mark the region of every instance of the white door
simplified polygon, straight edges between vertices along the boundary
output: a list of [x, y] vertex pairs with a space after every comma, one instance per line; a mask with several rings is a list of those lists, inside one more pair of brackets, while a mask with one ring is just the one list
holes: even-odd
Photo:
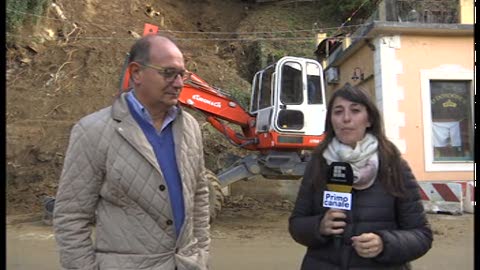
[[276, 86], [274, 98], [275, 104], [273, 127], [281, 133], [295, 133], [305, 135], [321, 135], [324, 131], [324, 125], [326, 110], [322, 68], [318, 62], [304, 58], [286, 57], [280, 60], [277, 66], [278, 82]]

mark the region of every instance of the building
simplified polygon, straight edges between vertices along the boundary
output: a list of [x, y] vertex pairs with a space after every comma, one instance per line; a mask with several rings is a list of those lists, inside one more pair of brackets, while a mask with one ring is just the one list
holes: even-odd
[[364, 24], [353, 33], [323, 39], [319, 44], [315, 53], [324, 66], [326, 81], [327, 98], [337, 89], [347, 82], [364, 87], [371, 92], [383, 114], [387, 136], [394, 142], [410, 165], [419, 181], [472, 181], [474, 169], [473, 157], [474, 149], [474, 126], [473, 122], [474, 86], [474, 52], [473, 1], [447, 1], [443, 0], [429, 1], [386, 0], [381, 2], [376, 13]]

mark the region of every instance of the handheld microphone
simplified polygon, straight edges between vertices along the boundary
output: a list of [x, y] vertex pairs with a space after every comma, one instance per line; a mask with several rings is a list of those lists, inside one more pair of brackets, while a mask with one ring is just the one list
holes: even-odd
[[[352, 198], [351, 194], [353, 182], [354, 177], [352, 168], [350, 164], [345, 162], [332, 162], [329, 167], [327, 183], [327, 189], [324, 193], [323, 202], [324, 207], [347, 210], [351, 210]], [[334, 244], [337, 248], [341, 246], [343, 235], [341, 234], [335, 234], [334, 237]]]

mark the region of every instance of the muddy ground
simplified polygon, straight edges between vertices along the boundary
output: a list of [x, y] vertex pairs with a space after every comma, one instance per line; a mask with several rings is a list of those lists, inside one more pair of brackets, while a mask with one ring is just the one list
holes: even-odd
[[[305, 248], [292, 240], [287, 230], [287, 224], [292, 204], [285, 201], [267, 202], [245, 197], [243, 199], [227, 205], [211, 228], [212, 243], [211, 248], [210, 269], [244, 270], [249, 269], [270, 270], [299, 269]], [[414, 270], [449, 270], [454, 269], [463, 270], [474, 269], [473, 260], [474, 256], [473, 243], [474, 234], [473, 229], [473, 215], [467, 214], [457, 216], [433, 214], [427, 215], [432, 225], [434, 236], [433, 248], [424, 256], [413, 263]], [[40, 221], [33, 221], [21, 223], [16, 222], [14, 217], [10, 216], [7, 228], [7, 270], [52, 270], [59, 269], [58, 258], [52, 228], [45, 225]]]

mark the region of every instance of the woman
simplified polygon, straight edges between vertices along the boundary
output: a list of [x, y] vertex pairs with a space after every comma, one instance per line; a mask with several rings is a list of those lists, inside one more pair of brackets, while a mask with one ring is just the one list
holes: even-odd
[[[289, 220], [289, 231], [294, 240], [308, 248], [300, 269], [323, 269], [327, 270], [342, 269], [362, 270], [367, 269], [410, 269], [409, 262], [422, 256], [430, 249], [433, 240], [432, 231], [424, 213], [424, 209], [420, 200], [419, 187], [413, 174], [406, 161], [402, 159], [399, 150], [385, 136], [379, 111], [364, 90], [346, 84], [334, 93], [328, 105], [325, 140], [315, 150], [305, 172], [294, 209]], [[323, 207], [323, 193], [326, 189], [328, 165], [336, 161], [347, 162], [352, 166], [354, 175], [351, 211], [347, 211]], [[334, 245], [336, 236], [342, 238], [340, 246]]]

